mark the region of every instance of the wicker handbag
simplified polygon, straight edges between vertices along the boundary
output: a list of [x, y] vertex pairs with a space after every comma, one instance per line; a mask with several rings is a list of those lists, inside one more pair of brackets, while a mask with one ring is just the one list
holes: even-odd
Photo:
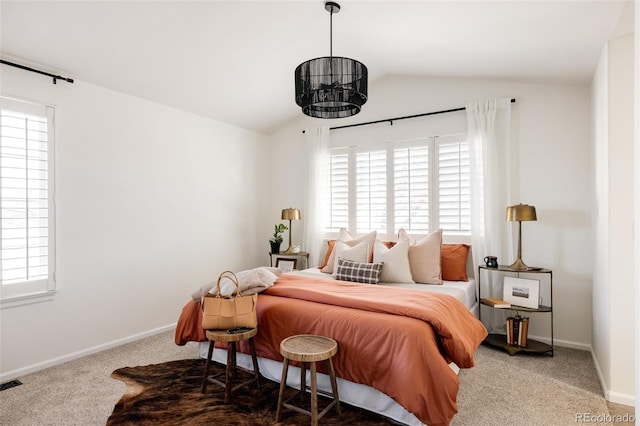
[[[228, 329], [240, 327], [244, 327], [253, 328], [257, 327], [257, 316], [256, 312], [257, 298], [257, 294], [253, 294], [248, 296], [242, 296], [236, 275], [230, 271], [225, 271], [219, 277], [217, 281], [217, 290], [215, 295], [208, 294], [202, 298], [202, 308], [203, 312], [202, 325], [202, 329]], [[236, 288], [236, 296], [222, 297], [220, 290], [221, 280], [225, 277], [235, 284]]]

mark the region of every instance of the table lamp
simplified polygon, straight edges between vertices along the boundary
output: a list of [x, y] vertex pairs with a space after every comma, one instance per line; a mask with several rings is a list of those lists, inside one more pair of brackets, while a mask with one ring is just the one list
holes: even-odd
[[291, 220], [300, 220], [301, 218], [300, 210], [295, 208], [288, 208], [282, 210], [281, 220], [289, 220], [289, 245], [287, 250], [282, 254], [295, 254], [292, 246], [292, 233]]
[[521, 260], [521, 221], [536, 221], [537, 219], [535, 207], [524, 204], [517, 204], [519, 205], [508, 206], [506, 210], [506, 221], [518, 221], [518, 235], [517, 258], [515, 262], [508, 267], [511, 269], [521, 271], [525, 271], [531, 269]]

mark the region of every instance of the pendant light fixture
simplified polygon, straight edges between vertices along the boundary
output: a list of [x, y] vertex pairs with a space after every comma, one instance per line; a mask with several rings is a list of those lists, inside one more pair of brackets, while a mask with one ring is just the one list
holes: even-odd
[[333, 56], [332, 45], [332, 16], [340, 11], [340, 4], [333, 2], [325, 2], [325, 8], [330, 14], [330, 56], [311, 59], [299, 65], [295, 71], [295, 90], [296, 102], [301, 108], [303, 113], [311, 117], [320, 118], [342, 118], [351, 116], [360, 112], [362, 106], [367, 100], [368, 71], [366, 66], [360, 62], [353, 59]]

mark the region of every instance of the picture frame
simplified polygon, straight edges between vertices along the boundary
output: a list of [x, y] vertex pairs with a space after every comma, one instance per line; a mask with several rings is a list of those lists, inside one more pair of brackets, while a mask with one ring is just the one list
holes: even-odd
[[277, 258], [276, 261], [276, 267], [281, 269], [284, 272], [291, 272], [296, 269], [297, 263], [297, 259], [283, 258]]
[[503, 300], [510, 303], [513, 306], [518, 306], [531, 309], [539, 309], [539, 289], [540, 281], [534, 279], [510, 277], [505, 277], [503, 285]]

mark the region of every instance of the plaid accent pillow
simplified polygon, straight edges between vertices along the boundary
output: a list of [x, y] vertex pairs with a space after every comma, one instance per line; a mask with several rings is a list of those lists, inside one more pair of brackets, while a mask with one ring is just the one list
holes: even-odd
[[360, 283], [373, 284], [378, 284], [380, 273], [384, 263], [364, 263], [352, 261], [342, 258], [338, 258], [337, 270], [334, 277], [338, 280], [348, 281]]

